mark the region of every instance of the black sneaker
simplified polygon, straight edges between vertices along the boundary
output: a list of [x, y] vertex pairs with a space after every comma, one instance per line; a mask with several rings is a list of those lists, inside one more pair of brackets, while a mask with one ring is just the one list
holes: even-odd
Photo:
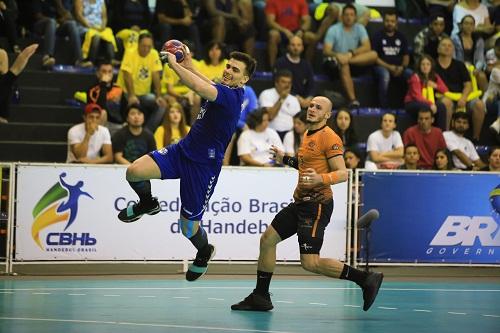
[[374, 302], [379, 290], [383, 280], [383, 274], [376, 272], [370, 272], [364, 283], [362, 288], [363, 292], [363, 299], [364, 301], [363, 310], [366, 311], [369, 309]]
[[231, 307], [232, 310], [243, 311], [268, 311], [274, 308], [269, 294], [268, 292], [267, 297], [263, 295], [258, 294], [254, 291], [242, 301], [236, 304], [233, 304]]
[[141, 218], [144, 214], [153, 215], [160, 213], [160, 207], [157, 197], [153, 197], [150, 203], [144, 203], [141, 201], [133, 205], [129, 205], [118, 214], [118, 218], [122, 221], [128, 223], [133, 222]]
[[210, 253], [209, 257], [199, 257], [197, 256], [193, 262], [189, 267], [186, 273], [186, 280], [191, 282], [196, 280], [203, 276], [207, 272], [208, 266], [208, 262], [214, 257], [216, 253], [216, 249], [214, 245], [208, 244], [210, 248]]

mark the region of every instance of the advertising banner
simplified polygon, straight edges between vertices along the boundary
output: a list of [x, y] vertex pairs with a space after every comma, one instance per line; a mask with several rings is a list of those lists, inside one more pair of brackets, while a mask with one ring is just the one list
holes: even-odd
[[[373, 208], [380, 210], [380, 219], [373, 223], [370, 244], [370, 261], [375, 262], [408, 263], [450, 263], [473, 264], [500, 264], [500, 174], [472, 173], [425, 173], [371, 172], [362, 174], [362, 190], [363, 212]], [[362, 252], [361, 257], [367, 256]]]
[[[146, 215], [134, 223], [124, 223], [117, 219], [117, 213], [138, 198], [125, 180], [126, 167], [114, 166], [101, 167], [76, 165], [18, 165], [15, 260], [173, 260], [192, 259], [195, 255], [195, 247], [179, 232], [178, 221], [181, 204], [179, 197], [179, 180], [152, 180], [152, 193], [160, 200], [161, 212], [153, 216]], [[211, 242], [217, 246], [216, 260], [257, 260], [259, 251], [259, 238], [279, 210], [290, 203], [297, 179], [297, 170], [285, 168], [223, 168], [217, 186], [204, 215], [202, 223]], [[331, 222], [326, 231], [322, 255], [344, 260], [346, 256], [347, 183], [334, 186], [335, 207]], [[296, 236], [278, 245], [277, 260], [298, 260], [300, 255]]]

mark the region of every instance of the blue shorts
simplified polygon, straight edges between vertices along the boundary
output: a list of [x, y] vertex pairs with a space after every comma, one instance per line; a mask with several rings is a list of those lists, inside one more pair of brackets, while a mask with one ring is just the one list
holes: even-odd
[[178, 144], [174, 144], [155, 151], [148, 154], [150, 155], [160, 168], [161, 174], [161, 179], [180, 179], [181, 215], [185, 218], [192, 221], [201, 220], [209, 200], [213, 193], [222, 167], [222, 161], [211, 164], [203, 164], [197, 163], [187, 158]]

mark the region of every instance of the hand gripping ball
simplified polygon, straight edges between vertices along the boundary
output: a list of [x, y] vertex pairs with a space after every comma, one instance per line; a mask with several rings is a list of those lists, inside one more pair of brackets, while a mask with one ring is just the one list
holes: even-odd
[[162, 51], [166, 51], [175, 55], [176, 57], [176, 61], [180, 63], [184, 60], [184, 56], [183, 45], [179, 40], [172, 39], [165, 42], [162, 48]]

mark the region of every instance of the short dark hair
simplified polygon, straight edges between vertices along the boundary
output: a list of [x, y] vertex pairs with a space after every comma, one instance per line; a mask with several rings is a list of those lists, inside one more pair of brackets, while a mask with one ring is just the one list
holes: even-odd
[[419, 153], [420, 155], [420, 153], [419, 149], [417, 145], [412, 143], [410, 143], [404, 146], [404, 154], [406, 154], [408, 148], [415, 147]]
[[383, 16], [385, 19], [385, 16], [394, 16], [398, 17], [398, 13], [397, 12], [394, 8], [392, 8], [388, 9], [384, 14]]
[[126, 113], [127, 117], [131, 109], [137, 109], [139, 111], [144, 114], [144, 112], [140, 104], [136, 103], [129, 105], [126, 110]]
[[290, 70], [286, 69], [281, 69], [277, 71], [274, 77], [274, 80], [275, 82], [278, 81], [279, 78], [284, 77], [285, 77], [293, 79], [293, 74]]
[[153, 40], [153, 35], [149, 32], [144, 32], [139, 34], [138, 42], [140, 43], [141, 40], [145, 38], [149, 38]]
[[96, 61], [96, 69], [98, 70], [101, 66], [106, 65], [112, 65], [111, 59], [110, 59], [106, 57], [99, 57]]
[[459, 119], [464, 119], [471, 123], [470, 115], [466, 112], [456, 112], [452, 114], [452, 116], [451, 120], [454, 121], [455, 121]]
[[357, 11], [355, 6], [353, 4], [349, 3], [350, 4], [346, 4], [343, 8], [342, 11], [342, 15], [344, 14], [347, 9], [352, 9], [355, 13], [357, 16]]
[[390, 112], [386, 112], [383, 114], [382, 115], [380, 119], [381, 124], [385, 115], [390, 115], [394, 117], [394, 122], [397, 123], [397, 117], [396, 113]]
[[417, 118], [420, 113], [427, 113], [427, 112], [431, 114], [432, 117], [434, 117], [434, 113], [433, 115], [431, 108], [430, 110], [430, 107], [422, 107], [418, 110], [417, 114]]
[[244, 63], [246, 67], [246, 72], [250, 79], [256, 70], [257, 62], [254, 58], [247, 54], [242, 52], [234, 51], [230, 53], [230, 58], [240, 61]]
[[262, 123], [264, 115], [269, 113], [266, 108], [260, 108], [248, 114], [246, 119], [246, 123], [251, 130], [255, 129], [256, 127]]

